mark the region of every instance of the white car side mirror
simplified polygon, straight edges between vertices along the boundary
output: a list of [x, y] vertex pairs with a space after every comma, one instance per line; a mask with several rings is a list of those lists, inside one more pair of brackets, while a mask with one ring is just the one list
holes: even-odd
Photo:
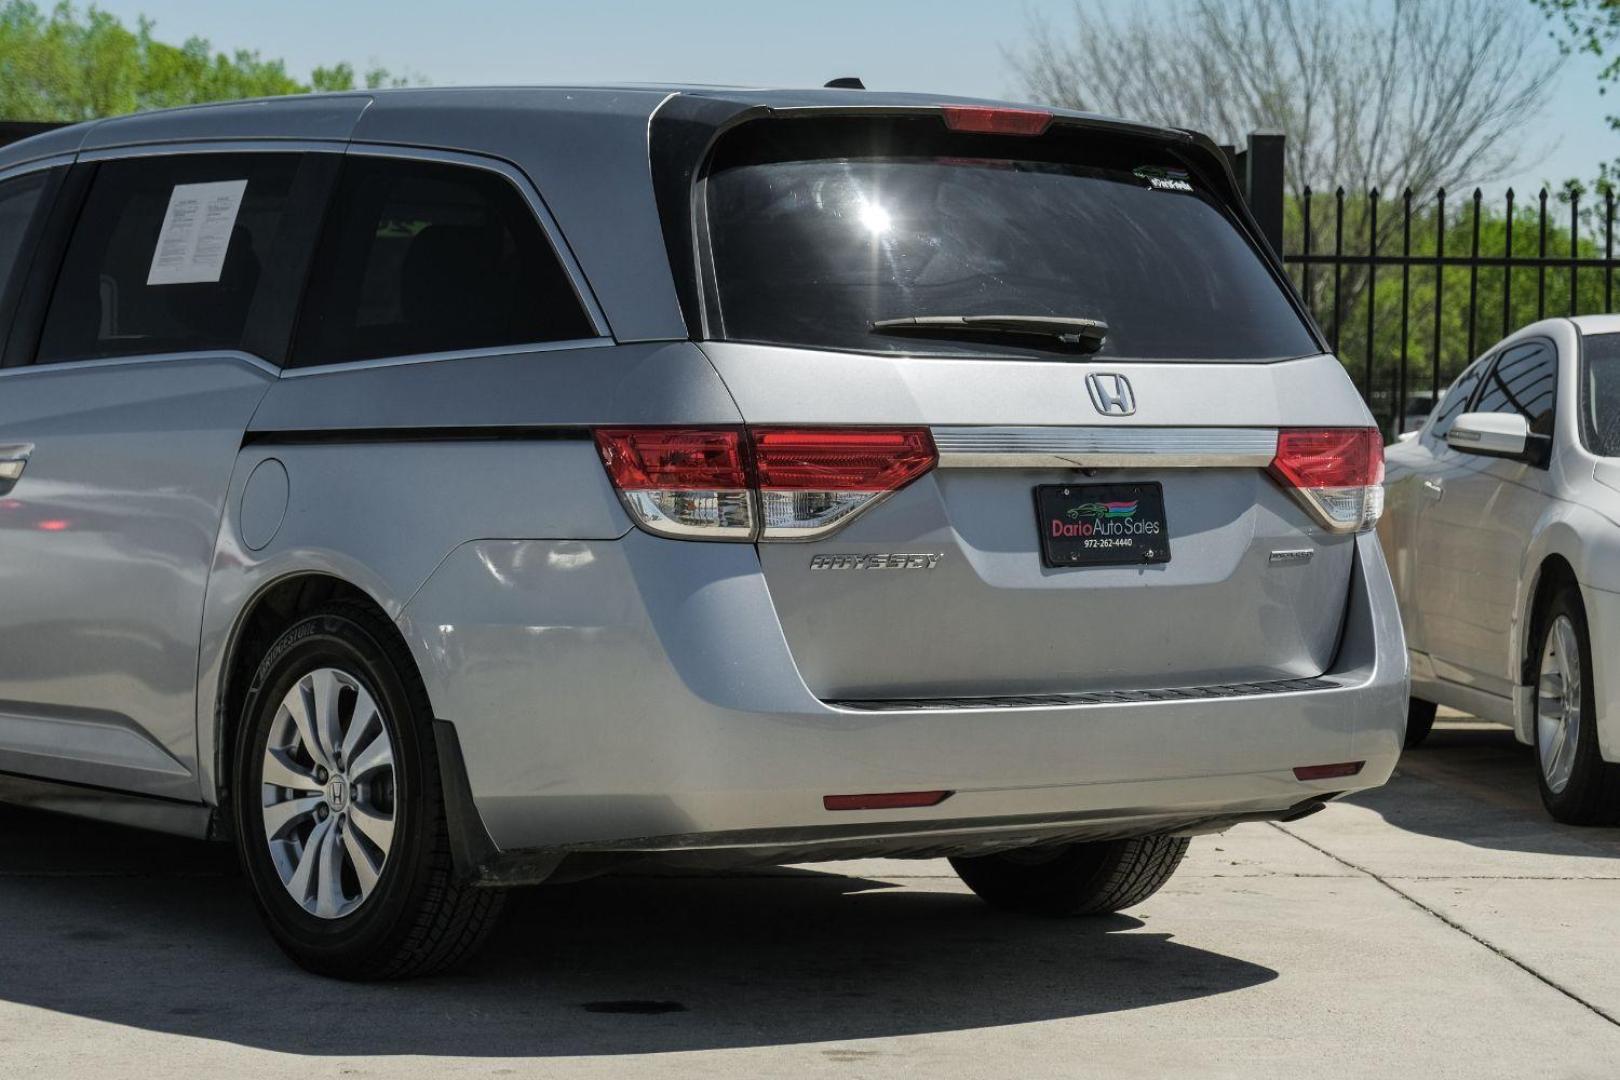
[[1530, 438], [1529, 422], [1523, 415], [1515, 413], [1481, 412], [1463, 414], [1457, 417], [1445, 437], [1447, 445], [1461, 452], [1514, 458], [1523, 458]]

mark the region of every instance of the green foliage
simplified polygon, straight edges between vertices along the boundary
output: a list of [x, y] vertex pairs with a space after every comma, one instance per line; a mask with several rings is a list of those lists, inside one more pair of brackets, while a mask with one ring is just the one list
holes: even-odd
[[[1608, 57], [1608, 62], [1598, 76], [1605, 83], [1620, 82], [1620, 12], [1620, 0], [1532, 0], [1536, 7], [1561, 26], [1561, 32], [1554, 32], [1565, 52], [1584, 52], [1601, 58]], [[1610, 121], [1620, 127], [1620, 118], [1612, 117]]]
[[[348, 63], [317, 69], [308, 85], [290, 75], [281, 61], [264, 59], [256, 52], [241, 50], [229, 55], [213, 51], [208, 41], [194, 36], [177, 46], [155, 39], [153, 22], [142, 17], [132, 30], [115, 16], [93, 7], [82, 10], [65, 1], [47, 11], [29, 0], [0, 0], [0, 120], [78, 121], [142, 110], [241, 98], [351, 89], [356, 85], [355, 71]], [[401, 83], [384, 69], [367, 72], [364, 83], [370, 88]]]
[[[1611, 85], [1620, 85], [1620, 0], [1533, 0], [1534, 5], [1559, 27], [1553, 34], [1566, 54], [1578, 52], [1606, 59], [1606, 64], [1598, 73], [1600, 95], [1606, 94]], [[1602, 165], [1598, 185], [1611, 187], [1620, 177], [1620, 157], [1613, 162]], [[1606, 117], [1611, 128], [1620, 133], [1620, 114]]]
[[[1405, 270], [1410, 285], [1404, 308], [1407, 401], [1429, 394], [1436, 383], [1443, 389], [1470, 360], [1507, 333], [1542, 317], [1607, 312], [1620, 292], [1620, 275], [1595, 266], [1576, 269], [1572, 296], [1569, 265], [1548, 268], [1446, 265], [1442, 270], [1420, 263]], [[1336, 311], [1333, 267], [1313, 265], [1308, 278], [1302, 265], [1290, 264], [1290, 276], [1306, 295], [1321, 327], [1332, 341], [1337, 326], [1338, 353], [1359, 386], [1366, 392], [1368, 357], [1372, 365], [1371, 399], [1379, 419], [1387, 423], [1399, 393], [1403, 339], [1403, 269], [1380, 264], [1369, 289], [1365, 267], [1346, 267], [1340, 274], [1342, 305]], [[1508, 220], [1505, 199], [1479, 202], [1475, 249], [1476, 207], [1471, 194], [1447, 199], [1442, 226], [1435, 197], [1413, 198], [1410, 251], [1415, 260], [1433, 260], [1442, 245], [1446, 258], [1501, 259], [1508, 249]], [[1577, 259], [1605, 258], [1605, 195], [1587, 195], [1572, 205], [1569, 189], [1547, 197], [1546, 256], [1559, 259]], [[1513, 208], [1511, 252], [1515, 259], [1535, 259], [1542, 253], [1540, 198], [1519, 198]], [[1335, 203], [1331, 196], [1313, 199], [1311, 251], [1320, 254], [1333, 252]], [[1344, 250], [1348, 254], [1366, 255], [1367, 198], [1346, 199]], [[1380, 241], [1379, 258], [1402, 255], [1404, 248], [1400, 200], [1382, 200], [1378, 210], [1381, 226], [1392, 221], [1398, 225], [1391, 239]], [[1303, 251], [1303, 213], [1298, 200], [1288, 201], [1285, 251]], [[1372, 334], [1368, 334], [1369, 297], [1372, 308]], [[1440, 365], [1435, 376], [1436, 340]]]

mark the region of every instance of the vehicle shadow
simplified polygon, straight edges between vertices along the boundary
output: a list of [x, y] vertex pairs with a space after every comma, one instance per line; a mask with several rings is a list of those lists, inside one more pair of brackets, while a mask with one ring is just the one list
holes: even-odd
[[1395, 828], [1488, 849], [1557, 856], [1620, 857], [1620, 829], [1575, 827], [1558, 823], [1548, 815], [1539, 797], [1535, 751], [1518, 743], [1508, 728], [1465, 719], [1440, 720], [1424, 744], [1404, 752], [1394, 780], [1388, 785], [1353, 796], [1347, 801], [1373, 809]]
[[310, 977], [286, 961], [263, 932], [230, 853], [220, 848], [0, 807], [0, 999], [137, 1028], [297, 1054], [508, 1056], [601, 1055], [794, 1044], [973, 1029], [1126, 1010], [1231, 992], [1271, 981], [1277, 972], [1241, 959], [1179, 944], [1132, 918], [1056, 921], [997, 915], [946, 877], [895, 883], [793, 869], [724, 876], [617, 877], [515, 893], [504, 923], [482, 955], [456, 974], [401, 984], [355, 985]]

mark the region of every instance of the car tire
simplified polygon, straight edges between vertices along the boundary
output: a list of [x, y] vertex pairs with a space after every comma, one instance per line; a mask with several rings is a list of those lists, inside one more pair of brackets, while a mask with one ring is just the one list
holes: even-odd
[[441, 971], [476, 951], [495, 925], [505, 897], [499, 890], [472, 887], [455, 879], [430, 706], [410, 653], [388, 621], [362, 604], [335, 601], [288, 626], [264, 653], [245, 697], [234, 762], [233, 810], [242, 864], [269, 933], [295, 962], [314, 973], [350, 980], [397, 979]]
[[1578, 825], [1612, 825], [1620, 823], [1620, 766], [1603, 761], [1598, 743], [1593, 661], [1584, 606], [1575, 586], [1565, 586], [1558, 592], [1538, 622], [1533, 657], [1535, 664], [1533, 739], [1541, 797], [1550, 815], [1560, 822]]
[[1057, 916], [1103, 915], [1142, 903], [1166, 884], [1183, 858], [1190, 842], [1187, 837], [1151, 836], [1030, 848], [973, 857], [960, 857], [949, 860], [960, 877], [979, 897], [996, 908], [1026, 913]]
[[1403, 747], [1410, 749], [1423, 743], [1430, 735], [1437, 711], [1437, 707], [1435, 703], [1409, 697], [1408, 715]]

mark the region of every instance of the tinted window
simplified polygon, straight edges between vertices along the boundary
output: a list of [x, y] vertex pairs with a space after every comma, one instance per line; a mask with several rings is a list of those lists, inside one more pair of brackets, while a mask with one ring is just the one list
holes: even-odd
[[1557, 380], [1556, 351], [1549, 342], [1531, 342], [1504, 350], [1483, 384], [1472, 411], [1481, 412], [1515, 412], [1527, 417], [1532, 434], [1549, 435], [1553, 433]]
[[1586, 336], [1582, 347], [1584, 369], [1585, 399], [1584, 433], [1588, 447], [1593, 453], [1607, 457], [1620, 457], [1620, 333]]
[[308, 365], [594, 337], [594, 330], [541, 226], [518, 190], [500, 174], [477, 168], [383, 158], [358, 158], [346, 164], [306, 298], [293, 364]]
[[48, 174], [39, 172], [0, 185], [0, 306], [3, 304], [21, 258], [24, 237], [45, 186]]
[[37, 361], [42, 363], [137, 354], [243, 348], [249, 317], [269, 267], [276, 265], [276, 243], [285, 223], [288, 196], [301, 159], [296, 153], [147, 158], [100, 164], [65, 257], [44, 329]]
[[1434, 418], [1430, 434], [1434, 439], [1444, 439], [1456, 417], [1467, 411], [1469, 402], [1492, 358], [1487, 357], [1476, 361], [1462, 373], [1443, 397]]
[[1282, 288], [1215, 196], [1164, 149], [1125, 140], [1058, 132], [1034, 139], [954, 134], [933, 120], [766, 121], [746, 126], [721, 145], [706, 184], [707, 217], [721, 336], [734, 339], [881, 352], [1051, 355], [1005, 336], [981, 341], [872, 332], [873, 321], [912, 317], [1010, 314], [1101, 319], [1110, 327], [1100, 355], [1150, 359], [1269, 359], [1315, 353], [1318, 347]]

